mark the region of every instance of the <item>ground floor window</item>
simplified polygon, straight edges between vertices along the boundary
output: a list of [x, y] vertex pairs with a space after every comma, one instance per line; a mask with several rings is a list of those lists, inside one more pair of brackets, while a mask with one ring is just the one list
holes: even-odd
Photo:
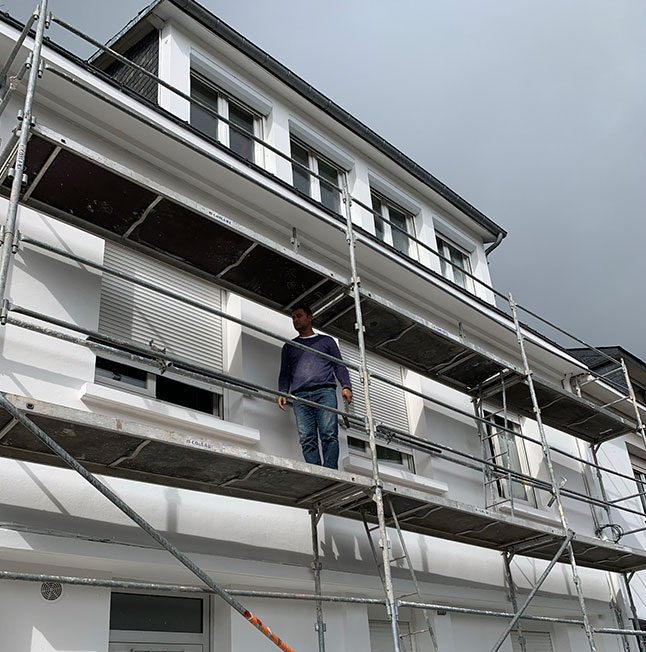
[[113, 592], [111, 596], [110, 615], [110, 635], [109, 652], [209, 652], [209, 598], [186, 597], [119, 592]]

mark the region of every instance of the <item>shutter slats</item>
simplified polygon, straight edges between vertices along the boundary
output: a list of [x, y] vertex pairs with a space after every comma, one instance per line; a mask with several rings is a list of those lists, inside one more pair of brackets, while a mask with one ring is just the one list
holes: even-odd
[[[374, 418], [383, 424], [409, 432], [409, 424], [405, 393], [402, 389], [397, 388], [387, 385], [381, 381], [373, 380], [370, 387], [371, 404]], [[402, 384], [402, 370], [400, 365], [368, 353], [367, 358], [370, 370], [395, 382]], [[365, 402], [363, 394], [363, 388], [357, 371], [349, 369], [351, 379], [353, 386], [353, 413], [361, 416], [365, 414]], [[359, 352], [357, 348], [341, 341], [340, 348], [343, 358], [352, 363], [359, 365]]]
[[[222, 369], [223, 353], [222, 319], [206, 311], [137, 285], [131, 281], [104, 274], [102, 281], [99, 330], [106, 334], [143, 344], [147, 346], [152, 338], [157, 346], [166, 347], [168, 352], [195, 362]], [[104, 259], [105, 266], [119, 271], [123, 271], [141, 280], [163, 286], [167, 284], [172, 291], [217, 310], [221, 310], [222, 300], [220, 289], [208, 282], [137, 252], [106, 241]]]
[[[369, 620], [370, 652], [392, 652], [393, 648], [393, 641], [390, 621], [373, 620]], [[400, 636], [404, 636], [400, 641], [400, 645], [402, 652], [408, 652], [411, 650], [410, 637], [403, 635], [410, 634], [410, 624], [405, 621], [398, 621]]]
[[[541, 632], [523, 631], [523, 635], [525, 639], [526, 647], [527, 652], [554, 652], [549, 632]], [[519, 640], [519, 636], [517, 632], [511, 632], [512, 648], [513, 652], [521, 652], [521, 648]]]

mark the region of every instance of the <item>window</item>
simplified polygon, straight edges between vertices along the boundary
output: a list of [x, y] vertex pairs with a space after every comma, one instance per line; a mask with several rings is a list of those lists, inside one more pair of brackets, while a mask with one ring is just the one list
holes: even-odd
[[[492, 462], [512, 471], [529, 475], [527, 459], [523, 440], [517, 437], [512, 433], [500, 429], [495, 426], [505, 427], [505, 419], [499, 415], [489, 415], [491, 425], [487, 427], [489, 447]], [[536, 503], [533, 488], [520, 480], [513, 480], [509, 483], [505, 476], [497, 478], [496, 482], [499, 495], [504, 498], [519, 500], [536, 507]], [[520, 426], [507, 418], [506, 427], [520, 433]]]
[[646, 516], [646, 462], [631, 455], [631, 460], [633, 472], [636, 481], [634, 494], [640, 493], [640, 499], [643, 512]]
[[95, 372], [95, 378], [98, 383], [127, 389], [169, 403], [216, 416], [222, 416], [221, 397], [219, 393], [170, 378], [166, 375], [160, 375], [144, 369], [130, 366], [112, 359], [97, 357]]
[[378, 238], [408, 256], [412, 255], [411, 241], [409, 235], [414, 235], [413, 216], [402, 208], [382, 195], [372, 191], [371, 196], [372, 207], [374, 214], [375, 233]]
[[[383, 433], [390, 427], [409, 433], [409, 423], [406, 399], [404, 390], [384, 383], [375, 379], [370, 385], [371, 406], [375, 422]], [[377, 457], [381, 461], [402, 466], [411, 472], [415, 472], [413, 455], [402, 451], [396, 446], [388, 446], [381, 443], [377, 446]], [[403, 384], [402, 366], [367, 352], [368, 365], [372, 371], [399, 384]], [[349, 368], [350, 377], [354, 388], [353, 399], [350, 410], [353, 414], [361, 417], [365, 416], [365, 400], [358, 372]], [[349, 450], [358, 454], [370, 456], [367, 439], [363, 431], [356, 430], [347, 438]], [[358, 349], [344, 342], [340, 342], [340, 349], [343, 359], [354, 364], [359, 364], [359, 354]]]
[[159, 652], [174, 650], [182, 650], [186, 652], [205, 652], [209, 647], [209, 598], [200, 598], [118, 592], [111, 593], [110, 614], [110, 637], [109, 648], [110, 652], [129, 652], [136, 650]]
[[440, 258], [441, 272], [444, 277], [466, 290], [474, 292], [473, 280], [463, 272], [472, 273], [469, 254], [451, 242], [441, 236], [437, 236], [437, 250], [443, 257], [450, 260], [450, 263], [446, 260]]
[[[387, 446], [377, 445], [377, 459], [381, 462], [404, 467], [407, 471], [415, 472], [413, 456], [409, 454]], [[349, 451], [366, 457], [370, 456], [369, 442], [365, 439], [348, 435], [347, 440]]]
[[[180, 358], [219, 370], [223, 369], [223, 333], [222, 318], [208, 311], [138, 285], [133, 282], [104, 273], [101, 284], [99, 331], [103, 334], [139, 344], [152, 351], [161, 350]], [[96, 382], [115, 386], [189, 408], [221, 416], [221, 397], [218, 389], [199, 385], [172, 373], [172, 368], [164, 374], [159, 370], [135, 364], [123, 364], [119, 358], [114, 359], [104, 356], [97, 359], [96, 370]], [[211, 283], [158, 261], [133, 250], [107, 241], [105, 245], [104, 262], [106, 267], [117, 270], [127, 270], [128, 274], [143, 281], [169, 288], [177, 294], [216, 310], [222, 309], [222, 291]]]
[[292, 164], [293, 185], [296, 189], [318, 201], [334, 212], [340, 213], [340, 189], [342, 182], [341, 171], [333, 164], [309, 147], [292, 137], [291, 142], [291, 157], [300, 165]]
[[209, 137], [220, 142], [247, 160], [253, 162], [260, 158], [256, 153], [257, 146], [254, 137], [261, 138], [261, 117], [251, 109], [200, 76], [193, 74], [191, 78], [191, 97], [212, 108], [214, 112], [231, 123], [225, 122], [201, 106], [191, 102], [191, 111], [190, 124], [204, 134]]

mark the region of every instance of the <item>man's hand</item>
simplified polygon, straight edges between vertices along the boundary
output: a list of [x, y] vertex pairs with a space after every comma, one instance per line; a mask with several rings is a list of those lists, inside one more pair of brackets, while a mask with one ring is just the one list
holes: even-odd
[[280, 396], [277, 400], [278, 406], [279, 406], [281, 410], [286, 411], [285, 404], [286, 406], [287, 401], [286, 397]]
[[348, 405], [352, 402], [352, 398], [353, 394], [351, 389], [349, 388], [343, 388], [342, 391], [342, 396], [344, 400]]

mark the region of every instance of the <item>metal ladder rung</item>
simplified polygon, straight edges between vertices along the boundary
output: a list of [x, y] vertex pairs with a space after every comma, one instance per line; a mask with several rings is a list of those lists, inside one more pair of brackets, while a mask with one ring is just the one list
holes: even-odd
[[429, 632], [431, 630], [428, 628], [423, 628], [425, 629], [418, 630], [411, 632], [403, 634], [400, 634], [400, 638], [410, 637], [421, 634]]
[[400, 600], [414, 595], [419, 595], [417, 591], [412, 591], [412, 592], [401, 594], [399, 597]]

